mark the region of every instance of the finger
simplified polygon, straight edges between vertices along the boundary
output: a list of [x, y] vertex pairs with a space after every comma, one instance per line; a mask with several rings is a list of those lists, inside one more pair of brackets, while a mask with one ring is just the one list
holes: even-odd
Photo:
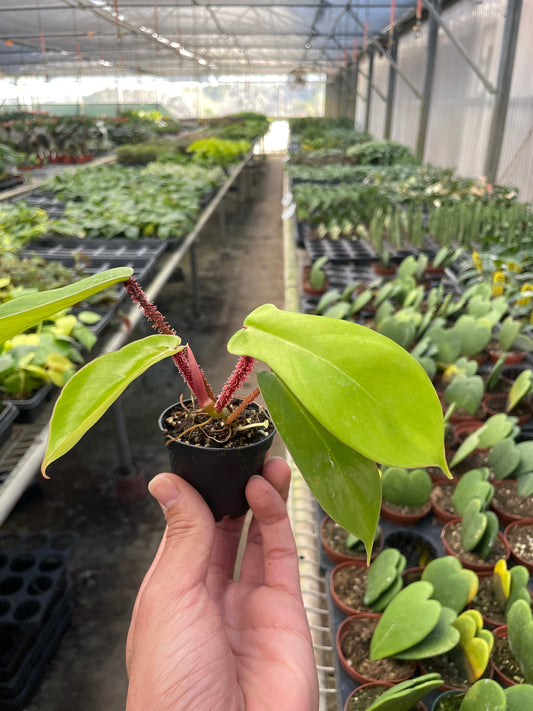
[[[261, 477], [253, 477], [249, 482], [247, 488], [247, 496], [260, 532], [262, 544], [261, 549], [263, 569], [262, 575], [264, 584], [290, 593], [299, 596], [300, 592], [298, 558], [296, 546], [287, 512], [282, 498], [269, 482]], [[255, 569], [257, 559], [261, 557], [256, 554], [253, 564]], [[247, 576], [250, 572], [244, 571]]]
[[[253, 517], [248, 531], [246, 545], [241, 567], [239, 579], [248, 581], [257, 584], [262, 584], [264, 569], [263, 562], [262, 539], [257, 520]], [[290, 468], [286, 461], [278, 456], [266, 461], [262, 474], [265, 479], [278, 491], [284, 502], [287, 500], [290, 486], [291, 472]]]
[[[233, 520], [224, 518], [221, 522], [217, 523], [212, 557], [208, 575], [207, 583], [211, 593], [214, 597], [218, 596], [234, 578], [236, 558], [243, 533], [244, 523], [244, 518]], [[273, 458], [265, 462], [262, 474], [279, 492], [283, 498], [287, 500], [290, 484], [290, 468], [282, 458]], [[260, 545], [260, 536], [258, 531], [255, 535], [256, 540]]]

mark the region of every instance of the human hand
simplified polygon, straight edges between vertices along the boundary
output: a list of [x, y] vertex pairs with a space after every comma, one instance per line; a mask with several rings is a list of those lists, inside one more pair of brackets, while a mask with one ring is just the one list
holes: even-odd
[[166, 511], [167, 529], [155, 558], [141, 586], [134, 608], [127, 644], [127, 663], [129, 686], [126, 711], [316, 711], [318, 707], [318, 689], [312, 643], [299, 586], [298, 557], [284, 502], [289, 489], [290, 469], [282, 459], [273, 458], [265, 464], [262, 477], [252, 477], [247, 486], [246, 495], [253, 514], [238, 581], [233, 581], [234, 563], [244, 520], [223, 520], [216, 524], [210, 511], [200, 495], [181, 478], [167, 473], [156, 476], [150, 483], [150, 491]]

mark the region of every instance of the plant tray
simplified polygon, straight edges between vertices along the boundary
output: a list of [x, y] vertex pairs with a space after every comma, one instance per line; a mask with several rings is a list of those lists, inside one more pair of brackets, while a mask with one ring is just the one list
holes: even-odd
[[9, 437], [12, 430], [12, 426], [18, 414], [18, 409], [13, 402], [8, 401], [0, 404], [0, 448], [2, 447]]
[[0, 191], [10, 189], [18, 186], [24, 183], [24, 179], [22, 176], [11, 176], [0, 179]]
[[159, 240], [140, 240], [134, 241], [125, 239], [121, 240], [81, 239], [58, 239], [46, 238], [22, 251], [25, 256], [36, 254], [47, 261], [56, 261], [68, 267], [77, 266], [81, 263], [85, 272], [90, 275], [115, 267], [129, 266], [133, 268], [135, 278], [140, 282], [144, 280], [152, 270], [158, 258], [166, 249], [166, 242]]
[[341, 238], [338, 240], [331, 240], [330, 238], [316, 239], [306, 236], [304, 240], [305, 248], [311, 262], [315, 261], [319, 257], [326, 254], [331, 262], [368, 264], [368, 263], [377, 259], [377, 254], [373, 248], [364, 240], [349, 240], [345, 238]]
[[27, 424], [35, 422], [51, 396], [51, 392], [53, 387], [51, 383], [45, 383], [40, 389], [36, 391], [32, 397], [22, 400], [9, 400], [4, 395], [4, 402], [9, 402], [16, 406], [18, 412], [14, 421], [16, 424]]

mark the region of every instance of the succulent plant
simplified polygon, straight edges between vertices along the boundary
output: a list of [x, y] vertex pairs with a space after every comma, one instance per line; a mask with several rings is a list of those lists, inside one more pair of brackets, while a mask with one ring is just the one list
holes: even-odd
[[529, 582], [529, 572], [525, 566], [519, 565], [514, 566], [509, 570], [505, 559], [501, 559], [494, 565], [493, 578], [493, 592], [500, 608], [506, 615], [516, 600], [522, 599], [531, 607], [531, 596], [528, 590], [527, 586]]
[[396, 548], [387, 548], [378, 554], [370, 566], [367, 576], [367, 585], [364, 597], [364, 604], [377, 612], [381, 612], [401, 589], [403, 584], [402, 575], [406, 565], [406, 558]]
[[438, 673], [429, 673], [399, 683], [385, 690], [367, 709], [367, 711], [409, 711], [416, 707], [417, 703], [425, 696], [442, 685], [443, 681]]
[[428, 473], [425, 469], [417, 469], [409, 470], [397, 467], [390, 467], [383, 470], [382, 475], [382, 495], [384, 500], [391, 503], [409, 506], [421, 506], [427, 502], [431, 493], [432, 487], [432, 480]]
[[503, 689], [499, 683], [491, 679], [480, 679], [473, 684], [468, 690], [463, 699], [460, 706], [459, 711], [479, 711], [483, 708], [483, 711], [506, 711], [507, 706], [506, 701], [506, 697]]
[[433, 588], [432, 598], [437, 600], [443, 605], [452, 609], [458, 614], [475, 598], [479, 585], [479, 579], [474, 571], [464, 568], [458, 558], [451, 556], [443, 556], [430, 561], [422, 572], [421, 579], [432, 584]]
[[378, 622], [371, 640], [369, 658], [373, 660], [393, 656], [400, 659], [423, 659], [450, 651], [458, 644], [460, 636], [458, 629], [452, 624], [456, 618], [455, 610], [441, 605], [437, 600], [431, 598], [433, 591], [433, 585], [425, 581], [417, 581], [402, 589], [389, 603]]
[[493, 633], [483, 628], [483, 619], [480, 612], [475, 609], [468, 609], [461, 613], [451, 624], [459, 631], [460, 638], [458, 644], [454, 651], [454, 655], [464, 668], [470, 685], [482, 676], [488, 664], [494, 641]]
[[444, 398], [449, 405], [454, 404], [458, 408], [474, 415], [480, 407], [484, 392], [484, 384], [480, 375], [469, 375], [459, 372], [453, 379], [444, 392]]
[[477, 497], [481, 500], [485, 508], [489, 505], [494, 493], [494, 486], [488, 481], [489, 477], [489, 469], [485, 467], [480, 467], [466, 472], [458, 481], [452, 497], [452, 503], [459, 516], [463, 516], [466, 507], [471, 498]]
[[327, 255], [322, 255], [313, 262], [309, 271], [309, 279], [311, 286], [315, 289], [322, 289], [326, 282], [326, 274], [324, 270], [324, 267], [329, 258]]
[[484, 503], [479, 497], [474, 497], [468, 501], [463, 514], [461, 532], [461, 542], [465, 551], [476, 553], [480, 558], [485, 559], [492, 549], [497, 538], [499, 523], [497, 516], [493, 511], [484, 511]]
[[533, 683], [533, 620], [530, 606], [523, 599], [518, 599], [510, 608], [507, 614], [507, 632], [509, 647], [514, 658], [519, 665], [522, 675], [527, 683]]
[[455, 454], [450, 463], [450, 467], [453, 468], [471, 454], [476, 448], [488, 448], [492, 447], [499, 441], [510, 435], [513, 431], [517, 422], [517, 418], [508, 416], [504, 413], [499, 413], [486, 420], [483, 425], [469, 435], [463, 442]]

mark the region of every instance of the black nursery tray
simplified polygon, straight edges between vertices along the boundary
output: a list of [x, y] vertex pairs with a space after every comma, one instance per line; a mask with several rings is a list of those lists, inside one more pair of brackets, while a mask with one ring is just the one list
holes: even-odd
[[23, 250], [24, 256], [36, 255], [48, 261], [58, 262], [68, 267], [81, 266], [88, 276], [111, 268], [127, 266], [133, 268], [135, 278], [140, 282], [144, 281], [153, 269], [157, 260], [165, 250], [167, 245], [164, 241], [153, 239], [134, 240], [122, 239], [107, 240], [94, 238], [80, 239], [71, 238], [67, 239], [44, 238]]

